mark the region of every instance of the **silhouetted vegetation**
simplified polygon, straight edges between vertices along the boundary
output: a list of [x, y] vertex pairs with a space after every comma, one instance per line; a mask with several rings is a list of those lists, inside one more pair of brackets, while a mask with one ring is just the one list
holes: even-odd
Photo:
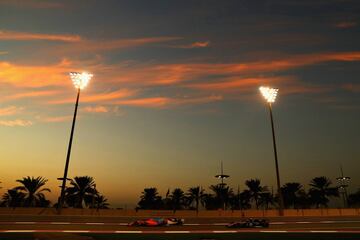
[[[28, 176], [15, 181], [22, 184], [18, 186], [8, 190], [3, 195], [0, 204], [1, 207], [8, 207], [12, 208], [23, 207], [51, 207], [51, 202], [46, 197], [45, 192], [51, 192], [50, 188], [44, 188], [44, 187], [48, 180], [40, 176], [36, 178]], [[70, 181], [70, 187], [67, 188], [65, 197], [66, 207], [82, 208], [86, 207], [99, 209], [108, 208], [109, 205], [106, 198], [97, 191], [94, 179], [88, 176], [81, 177], [76, 177]], [[54, 204], [55, 207], [58, 204]]]
[[350, 207], [360, 207], [360, 189], [358, 189], [357, 192], [354, 193], [349, 195], [348, 198], [348, 203]]
[[157, 188], [145, 188], [141, 195], [139, 203], [138, 202], [139, 209], [161, 209], [163, 206], [164, 205], [162, 199], [157, 190]]
[[331, 187], [330, 185], [332, 184], [330, 180], [323, 176], [321, 177], [317, 177], [311, 180], [311, 183], [309, 184], [311, 187], [309, 191], [309, 195], [311, 203], [317, 207], [315, 208], [319, 208], [320, 206], [327, 207], [329, 201], [329, 197], [337, 197], [339, 196], [339, 192], [337, 187]]
[[[186, 209], [198, 211], [199, 207], [203, 207], [208, 210], [226, 209], [227, 210], [240, 210], [253, 208], [258, 209], [274, 209], [278, 207], [278, 196], [268, 190], [268, 187], [261, 185], [260, 179], [252, 179], [244, 181], [247, 188], [234, 194], [234, 190], [226, 184], [209, 185], [209, 192], [205, 192], [203, 188], [199, 187], [190, 187], [186, 194], [180, 188], [176, 188], [170, 193], [169, 189], [164, 199], [160, 196], [156, 188], [146, 188], [142, 193], [141, 198], [138, 204], [138, 209], [158, 209], [171, 210], [175, 211], [181, 209]], [[285, 208], [295, 208], [295, 209], [316, 207], [314, 208], [327, 207], [330, 198], [339, 196], [337, 187], [332, 187], [330, 180], [325, 177], [315, 177], [309, 184], [311, 187], [307, 193], [301, 184], [295, 182], [285, 183], [281, 188], [284, 200]], [[352, 204], [356, 206], [360, 205], [360, 191], [355, 194], [349, 196], [349, 202], [351, 196]]]
[[[199, 208], [204, 208], [208, 210], [215, 210], [219, 209], [232, 210], [243, 210], [252, 208], [259, 209], [274, 209], [278, 207], [278, 195], [269, 191], [267, 186], [262, 185], [260, 179], [250, 179], [245, 181], [246, 189], [235, 192], [231, 187], [226, 184], [210, 185], [207, 193], [201, 186], [191, 187], [185, 192], [180, 188], [176, 188], [172, 191], [168, 190], [164, 199], [161, 197], [156, 187], [144, 188], [136, 209], [158, 209], [171, 210], [175, 211], [185, 209], [199, 211]], [[310, 188], [307, 192], [301, 183], [293, 182], [286, 183], [281, 187], [285, 208], [290, 208], [299, 209], [328, 207], [331, 198], [335, 198], [339, 197], [339, 192], [338, 187], [332, 186], [331, 180], [323, 176], [313, 178], [309, 184]], [[45, 193], [51, 190], [45, 187], [48, 180], [42, 177], [31, 177], [27, 176], [15, 181], [21, 185], [8, 190], [4, 193], [0, 202], [1, 207], [17, 208], [18, 207], [50, 207], [51, 203], [46, 197]], [[107, 199], [96, 188], [95, 180], [89, 176], [75, 176], [71, 181], [65, 192], [65, 207], [80, 208], [103, 209], [109, 208], [109, 204]], [[348, 196], [348, 205], [351, 207], [360, 207], [360, 190]]]

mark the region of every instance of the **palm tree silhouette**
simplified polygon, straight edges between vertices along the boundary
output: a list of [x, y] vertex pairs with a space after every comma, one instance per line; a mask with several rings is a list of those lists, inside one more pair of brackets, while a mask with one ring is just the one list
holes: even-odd
[[349, 206], [355, 207], [359, 207], [360, 205], [360, 189], [358, 189], [357, 192], [353, 193], [348, 196], [348, 200]]
[[140, 201], [139, 201], [138, 205], [140, 209], [157, 209], [161, 208], [162, 204], [161, 196], [158, 195], [158, 193], [157, 188], [145, 188], [140, 197]]
[[294, 182], [284, 184], [281, 188], [282, 194], [284, 200], [284, 204], [285, 208], [291, 208], [289, 207], [297, 208], [300, 203], [299, 200], [300, 202], [301, 191], [303, 191], [303, 187], [300, 183]]
[[47, 201], [45, 196], [43, 192], [51, 192], [51, 190], [47, 188], [40, 188], [45, 185], [48, 180], [40, 176], [36, 178], [27, 176], [29, 177], [25, 177], [21, 179], [15, 181], [18, 182], [22, 184], [21, 186], [15, 187], [15, 189], [20, 191], [24, 194], [23, 205], [26, 207], [44, 207], [44, 204], [48, 206], [50, 202]]
[[329, 197], [338, 197], [339, 195], [338, 188], [329, 186], [332, 184], [331, 180], [330, 180], [324, 176], [321, 177], [315, 177], [315, 178], [311, 180], [310, 184], [309, 184], [311, 187], [309, 191], [310, 198], [312, 203], [318, 208], [321, 206], [328, 207]]
[[90, 206], [93, 201], [93, 199], [97, 193], [96, 189], [95, 188], [95, 182], [93, 178], [89, 176], [77, 176], [71, 180], [70, 184], [71, 186], [66, 189], [66, 202], [68, 206], [72, 206], [78, 208], [83, 208], [85, 203], [85, 206]]
[[2, 200], [1, 206], [5, 207], [9, 207], [13, 208], [20, 207], [22, 206], [25, 195], [25, 194], [14, 188], [15, 189], [9, 189], [2, 197], [3, 202]]
[[204, 191], [201, 187], [197, 186], [199, 187], [193, 187], [189, 188], [187, 193], [189, 204], [190, 207], [195, 201], [195, 205], [196, 213], [198, 213], [199, 209], [199, 204], [204, 205]]
[[185, 196], [184, 191], [179, 188], [175, 188], [171, 194], [170, 197], [171, 204], [174, 212], [176, 212], [176, 210], [182, 209], [185, 204], [186, 197]]
[[249, 179], [251, 180], [246, 180], [245, 183], [249, 190], [251, 195], [251, 198], [255, 203], [256, 208], [258, 209], [259, 207], [260, 193], [267, 191], [267, 187], [264, 186], [264, 187], [260, 185], [261, 183], [259, 179]]
[[259, 195], [259, 206], [262, 206], [265, 210], [269, 209], [270, 206], [274, 206], [275, 204], [275, 199], [274, 195], [270, 192], [266, 192], [261, 192]]
[[239, 197], [240, 199], [240, 203], [241, 209], [250, 209], [251, 207], [251, 203], [250, 205], [251, 199], [251, 192], [249, 190], [245, 190], [241, 192]]
[[215, 194], [214, 198], [215, 204], [217, 207], [218, 208], [227, 209], [228, 206], [230, 202], [230, 200], [233, 196], [233, 190], [228, 186], [225, 185], [227, 184], [218, 184], [216, 185], [212, 185], [209, 187]]
[[105, 196], [98, 194], [96, 194], [96, 196], [94, 198], [91, 208], [102, 209], [108, 209], [109, 207], [108, 199], [105, 198]]

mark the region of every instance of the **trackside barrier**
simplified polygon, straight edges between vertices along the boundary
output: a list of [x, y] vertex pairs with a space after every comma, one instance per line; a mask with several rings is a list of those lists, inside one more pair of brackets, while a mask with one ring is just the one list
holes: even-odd
[[[63, 208], [61, 214], [61, 215], [68, 216], [105, 216], [122, 217], [120, 216], [129, 217], [148, 217], [146, 216], [155, 217], [169, 217], [173, 216], [178, 217], [222, 217], [275, 217], [279, 216], [278, 210], [274, 209], [266, 210], [233, 210], [235, 211], [227, 210], [226, 211], [220, 210], [202, 210], [198, 212], [190, 210], [179, 210], [175, 212], [170, 210], [141, 210], [109, 209], [83, 209]], [[284, 216], [289, 217], [310, 217], [333, 216], [360, 216], [360, 209], [286, 209], [284, 212]], [[55, 208], [0, 208], [0, 215], [59, 215]]]

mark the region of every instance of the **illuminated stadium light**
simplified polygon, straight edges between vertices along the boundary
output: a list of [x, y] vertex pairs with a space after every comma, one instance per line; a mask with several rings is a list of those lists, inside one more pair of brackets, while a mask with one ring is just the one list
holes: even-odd
[[263, 86], [259, 88], [260, 91], [263, 96], [268, 103], [272, 103], [276, 101], [275, 100], [277, 96], [279, 89], [276, 88], [264, 87]]
[[86, 87], [93, 75], [89, 73], [85, 72], [81, 73], [77, 72], [70, 72], [70, 77], [73, 82], [74, 86], [78, 89], [84, 89]]
[[62, 178], [58, 178], [58, 180], [62, 180], [60, 197], [58, 199], [58, 204], [57, 209], [59, 214], [60, 214], [64, 204], [65, 200], [66, 181], [70, 179], [67, 178], [68, 173], [68, 169], [70, 160], [71, 150], [72, 144], [75, 125], [78, 107], [80, 94], [81, 90], [85, 88], [89, 82], [93, 75], [89, 73], [85, 72], [80, 73], [78, 72], [70, 72], [69, 74], [72, 81], [74, 85], [77, 89], [77, 94], [74, 113], [73, 118], [71, 130], [69, 143], [67, 152], [65, 165], [64, 170], [64, 174]]
[[284, 200], [282, 195], [280, 177], [280, 173], [278, 163], [277, 149], [276, 142], [275, 132], [273, 116], [272, 111], [272, 103], [275, 102], [279, 90], [280, 89], [261, 86], [259, 89], [261, 93], [267, 102], [269, 104], [267, 104], [269, 109], [271, 125], [272, 132], [272, 136], [274, 152], [275, 167], [276, 173], [277, 190], [278, 194], [279, 202], [279, 216], [283, 216], [284, 214]]

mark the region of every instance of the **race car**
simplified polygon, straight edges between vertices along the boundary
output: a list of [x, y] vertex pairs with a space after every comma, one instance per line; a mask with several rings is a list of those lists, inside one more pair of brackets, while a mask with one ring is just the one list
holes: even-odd
[[184, 223], [184, 219], [174, 218], [149, 218], [147, 219], [137, 220], [129, 223], [128, 226], [166, 226], [181, 225]]
[[227, 225], [225, 225], [229, 228], [265, 228], [269, 227], [269, 220], [265, 219], [252, 219], [251, 218], [244, 220], [230, 223]]

